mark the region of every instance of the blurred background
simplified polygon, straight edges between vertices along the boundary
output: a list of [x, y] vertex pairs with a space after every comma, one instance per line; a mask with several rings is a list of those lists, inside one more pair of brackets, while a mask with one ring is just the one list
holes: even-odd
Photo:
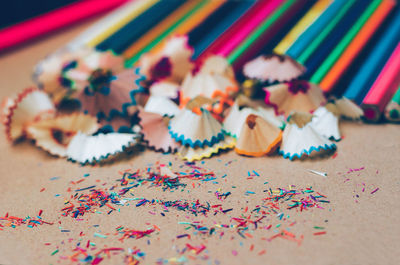
[[80, 0], [32, 0], [2, 0], [2, 6], [0, 9], [0, 29], [4, 28], [11, 25], [39, 15], [53, 10], [72, 3], [82, 1]]

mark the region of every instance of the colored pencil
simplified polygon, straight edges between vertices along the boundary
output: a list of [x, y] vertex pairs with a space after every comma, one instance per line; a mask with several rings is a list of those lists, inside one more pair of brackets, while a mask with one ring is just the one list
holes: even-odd
[[123, 52], [127, 48], [150, 29], [185, 2], [178, 0], [169, 0], [167, 1], [160, 1], [155, 4], [131, 21], [108, 38], [103, 41], [95, 47], [99, 50], [106, 50], [111, 49], [118, 54]]
[[276, 0], [274, 1], [260, 1], [253, 6], [250, 10], [239, 19], [227, 30], [209, 46], [203, 54], [207, 57], [207, 54], [217, 54], [225, 57], [231, 53], [253, 30], [263, 22], [265, 18], [273, 12], [284, 0]]
[[[86, 41], [88, 47], [94, 47], [103, 41], [116, 32], [128, 23], [144, 12], [160, 0], [136, 0], [128, 2], [125, 7], [125, 5], [121, 7], [121, 12], [117, 12], [113, 15], [111, 13], [108, 22], [106, 17], [103, 26], [100, 21], [99, 30], [101, 30], [101, 33]], [[94, 30], [88, 28], [89, 34], [94, 34]]]
[[125, 63], [126, 66], [129, 67], [133, 66], [140, 58], [142, 54], [148, 52], [152, 49], [157, 45], [158, 45], [172, 33], [179, 25], [183, 23], [194, 14], [204, 6], [207, 2], [206, 1], [202, 1], [177, 21], [167, 30], [161, 34], [156, 38], [149, 44], [139, 52], [135, 54], [132, 58], [128, 59]]
[[315, 3], [310, 9], [298, 22], [273, 50], [276, 53], [280, 54], [284, 54], [293, 44], [307, 29], [307, 28], [311, 26], [328, 7], [331, 4], [332, 0], [320, 0]]
[[153, 28], [148, 31], [136, 41], [127, 49], [124, 51], [123, 55], [125, 58], [129, 58], [136, 54], [158, 36], [164, 32], [173, 25], [177, 21], [191, 10], [197, 5], [202, 2], [198, 1], [188, 1], [171, 13], [170, 15], [160, 22]]
[[326, 92], [331, 92], [334, 86], [350, 65], [363, 48], [371, 38], [371, 36], [375, 33], [386, 18], [390, 13], [396, 4], [395, 0], [383, 0], [379, 6], [360, 30], [348, 46], [323, 78], [319, 84], [322, 89]]
[[295, 2], [287, 0], [279, 6], [268, 16], [264, 20], [237, 48], [229, 54], [227, 58], [228, 62], [232, 64], [239, 60], [241, 56], [245, 54], [246, 50], [261, 38], [264, 33], [272, 26], [276, 23], [276, 22], [290, 7]]
[[[184, 21], [184, 23], [178, 23], [176, 27], [175, 27], [170, 31], [170, 35], [175, 35], [179, 36], [184, 35], [191, 31], [200, 24], [223, 5], [227, 0], [221, 0], [219, 1], [209, 1], [203, 6], [202, 6], [195, 12]], [[158, 42], [151, 50], [151, 52], [158, 52], [163, 46], [163, 42]]]
[[345, 4], [347, 0], [334, 0], [323, 13], [296, 41], [287, 51], [286, 54], [290, 56], [295, 59], [299, 57], [303, 50], [305, 50], [328, 24], [337, 14], [340, 10]]
[[332, 66], [335, 63], [357, 34], [363, 27], [368, 20], [374, 13], [379, 6], [383, 0], [373, 0], [370, 4], [360, 17], [343, 38], [336, 46], [333, 50], [326, 58], [320, 66], [315, 72], [309, 80], [313, 83], [320, 83], [323, 78]]
[[300, 2], [301, 6], [298, 6], [298, 10], [291, 15], [279, 29], [263, 46], [257, 53], [256, 55], [262, 55], [269, 54], [273, 53], [273, 50], [282, 40], [297, 23], [310, 9], [317, 0], [306, 0], [308, 1], [304, 1]]
[[103, 40], [117, 30], [122, 27], [124, 21], [128, 22], [141, 13], [146, 6], [150, 6], [151, 2], [156, 2], [156, 0], [152, 0], [148, 1], [144, 0], [136, 0], [134, 1], [129, 1], [108, 14], [88, 28], [68, 43], [66, 46], [68, 50], [75, 50], [85, 46], [94, 46], [98, 43]]
[[254, 6], [256, 2], [254, 1], [228, 1], [220, 9], [221, 12], [216, 12], [208, 18], [201, 24], [188, 34], [189, 39], [189, 43], [194, 49], [194, 53], [193, 58], [195, 59], [212, 43], [217, 39], [233, 24], [244, 14]]
[[356, 4], [356, 0], [348, 0], [335, 16], [326, 26], [313, 40], [301, 53], [296, 59], [300, 63], [304, 64], [317, 49], [325, 39], [329, 37], [331, 33], [345, 16], [354, 4]]
[[0, 30], [0, 50], [19, 44], [23, 42], [51, 32], [76, 22], [80, 20], [111, 9], [125, 2], [127, 0], [88, 0], [84, 1], [81, 1], [62, 7], [53, 11], [33, 18], [4, 29]]
[[398, 86], [400, 82], [400, 43], [398, 43], [396, 48], [392, 54], [377, 78], [366, 96], [363, 101], [361, 105], [364, 111], [364, 117], [370, 121], [378, 121], [385, 108], [392, 97], [395, 93]]
[[267, 17], [263, 23], [258, 27], [227, 57], [228, 62], [232, 63], [236, 72], [240, 69], [244, 63], [256, 55], [263, 47], [267, 45], [274, 36], [279, 33], [279, 30], [283, 28], [297, 12], [299, 12], [307, 1], [301, 1], [287, 0], [280, 6], [279, 6], [271, 16]]
[[392, 98], [385, 110], [385, 118], [390, 121], [395, 122], [400, 122], [400, 87], [398, 87], [397, 91], [393, 97]]
[[178, 26], [173, 32], [173, 34], [179, 35], [183, 35], [188, 33], [191, 31], [200, 24], [223, 5], [228, 0], [222, 0], [218, 1], [210, 1], [197, 12], [183, 23]]
[[345, 97], [354, 101], [360, 105], [372, 84], [377, 77], [380, 71], [396, 46], [400, 39], [400, 9], [397, 9], [390, 22], [384, 30], [378, 41], [363, 63], [363, 64], [354, 76], [347, 89], [344, 94]]
[[310, 78], [318, 68], [324, 60], [346, 35], [357, 20], [362, 14], [366, 10], [367, 5], [362, 5], [356, 2], [348, 11], [342, 18], [338, 23], [332, 30], [329, 35], [329, 37], [325, 38], [313, 53], [309, 57], [304, 63], [307, 69], [307, 74], [306, 72], [305, 78]]

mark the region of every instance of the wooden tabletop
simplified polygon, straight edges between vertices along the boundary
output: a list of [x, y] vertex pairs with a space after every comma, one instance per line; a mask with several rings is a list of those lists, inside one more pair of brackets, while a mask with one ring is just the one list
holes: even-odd
[[[148, 150], [135, 152], [115, 162], [101, 166], [82, 166], [49, 155], [28, 141], [15, 144], [8, 143], [3, 133], [0, 142], [0, 216], [35, 217], [42, 210], [41, 219], [55, 224], [51, 225], [44, 224], [33, 228], [22, 225], [15, 228], [5, 226], [6, 221], [0, 222], [0, 264], [78, 264], [71, 261], [77, 245], [85, 249], [88, 240], [96, 245], [89, 247], [88, 253], [92, 254], [103, 248], [116, 247], [139, 249], [146, 254], [139, 264], [152, 264], [161, 259], [163, 263], [212, 264], [398, 264], [399, 236], [400, 200], [400, 126], [390, 124], [371, 125], [359, 123], [343, 122], [340, 127], [344, 138], [338, 144], [337, 155], [309, 160], [292, 162], [279, 156], [252, 158], [238, 156], [232, 150], [195, 164], [215, 173], [215, 180], [207, 181], [193, 180], [182, 180], [186, 187], [171, 191], [147, 184], [133, 190], [126, 197], [140, 197], [164, 200], [180, 200], [208, 202], [212, 205], [221, 204], [221, 209], [233, 209], [225, 213], [196, 215], [170, 208], [166, 213], [160, 205], [137, 207], [133, 202], [107, 214], [109, 209], [99, 208], [96, 213], [88, 213], [77, 219], [62, 216], [62, 209], [75, 190], [93, 185], [102, 188], [111, 188], [121, 176], [119, 172], [129, 169], [144, 169], [150, 164], [171, 162], [173, 171], [182, 171], [188, 168], [175, 155], [165, 155]], [[0, 98], [8, 96], [32, 85], [31, 77], [32, 69], [36, 62], [65, 43], [87, 27], [94, 19], [41, 39], [0, 55]], [[264, 199], [269, 197], [269, 189], [274, 190], [278, 188], [288, 189], [293, 184], [298, 191], [311, 187], [315, 196], [318, 192], [326, 197], [318, 206], [300, 211], [300, 207], [288, 209], [289, 202], [279, 202], [275, 213]], [[136, 239], [130, 238], [120, 241], [121, 234], [116, 234], [118, 226], [139, 230], [156, 227], [156, 231], [147, 237]], [[257, 213], [253, 209], [268, 211], [255, 230], [254, 224], [247, 222], [247, 229], [238, 231], [238, 222], [231, 218], [257, 219]], [[193, 227], [178, 222], [199, 222], [204, 226], [216, 228], [214, 233], [205, 235], [196, 234]], [[123, 264], [125, 254], [117, 252], [99, 264]], [[207, 247], [198, 254], [189, 250], [182, 252], [186, 245]], [[216, 191], [232, 193], [224, 200], [220, 200], [215, 196]], [[308, 169], [326, 172], [328, 177], [312, 174]], [[295, 199], [306, 198], [306, 193], [296, 195]], [[187, 233], [191, 237], [186, 237], [176, 237]]]

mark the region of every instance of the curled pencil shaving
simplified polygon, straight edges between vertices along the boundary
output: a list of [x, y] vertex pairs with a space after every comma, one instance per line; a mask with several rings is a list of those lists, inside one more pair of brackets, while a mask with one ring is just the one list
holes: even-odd
[[264, 82], [268, 81], [269, 83], [280, 82], [286, 82], [291, 81], [298, 78], [305, 73], [306, 70], [304, 66], [298, 63], [290, 57], [286, 55], [271, 54], [269, 55], [262, 55], [246, 63], [243, 68], [243, 73], [247, 78], [254, 79]]
[[242, 95], [239, 95], [230, 110], [224, 121], [224, 128], [226, 132], [234, 138], [238, 138], [243, 125], [247, 117], [251, 114], [255, 114], [260, 116], [267, 121], [279, 128], [283, 127], [283, 121], [280, 117], [276, 116], [274, 110], [271, 108], [269, 109], [257, 106], [246, 97]]
[[216, 74], [224, 76], [230, 79], [235, 79], [235, 76], [233, 68], [224, 57], [216, 55], [215, 55], [207, 57], [207, 58], [202, 64], [199, 70], [199, 72], [207, 74]]
[[99, 126], [95, 118], [79, 113], [75, 113], [75, 114], [58, 116], [53, 118], [41, 120], [32, 123], [27, 126], [27, 136], [35, 141], [36, 145], [53, 155], [63, 157], [66, 155], [67, 148], [71, 139], [76, 133], [80, 132], [84, 134], [90, 135], [94, 133], [98, 130]]
[[320, 134], [325, 137], [332, 140], [339, 141], [341, 138], [339, 127], [339, 120], [338, 115], [340, 115], [339, 111], [335, 105], [329, 102], [327, 105], [318, 108], [313, 114], [314, 115], [311, 122], [312, 127]]
[[181, 105], [185, 105], [186, 102], [198, 96], [204, 96], [210, 98], [220, 97], [221, 96], [226, 97], [237, 92], [238, 90], [238, 85], [234, 79], [230, 79], [220, 74], [205, 73], [199, 72], [194, 75], [189, 73], [184, 80], [181, 87]]
[[99, 131], [105, 133], [115, 132], [124, 133], [132, 133], [132, 126], [136, 125], [135, 121], [134, 116], [137, 111], [137, 107], [131, 107], [129, 108], [128, 109], [128, 114], [124, 115], [117, 114], [112, 116], [112, 118], [106, 119], [99, 119], [100, 128]]
[[236, 145], [235, 150], [238, 154], [249, 156], [261, 156], [273, 153], [281, 142], [282, 138], [282, 132], [280, 129], [269, 123], [259, 116], [253, 114], [249, 114], [246, 120], [242, 127], [241, 132]]
[[166, 115], [171, 117], [177, 115], [180, 111], [180, 110], [177, 104], [168, 98], [164, 97], [154, 96], [150, 96], [147, 101], [144, 107], [145, 112], [150, 112], [159, 114], [163, 116]]
[[15, 100], [9, 97], [5, 97], [2, 102], [0, 111], [1, 111], [0, 115], [0, 119], [3, 124], [5, 124], [7, 121], [10, 114], [11, 108], [14, 104], [15, 106]]
[[93, 50], [88, 48], [83, 48], [72, 52], [64, 49], [57, 52], [48, 56], [39, 62], [35, 67], [33, 76], [33, 80], [40, 89], [42, 89], [50, 96], [54, 103], [58, 105], [60, 102], [72, 92], [66, 85], [63, 81], [62, 75], [62, 71], [63, 67], [69, 63], [87, 55], [93, 52]]
[[33, 87], [31, 88], [27, 88], [17, 95], [15, 99], [10, 99], [5, 103], [3, 110], [3, 115], [2, 119], [4, 123], [7, 137], [11, 142], [25, 135], [28, 123], [49, 117], [53, 117], [55, 114], [55, 107], [48, 95], [44, 92]]
[[221, 124], [214, 118], [212, 116], [209, 111], [201, 108], [199, 113], [195, 113], [185, 107], [180, 113], [170, 120], [169, 127], [169, 131], [172, 137], [173, 138], [184, 145], [188, 145], [192, 147], [197, 147], [195, 146], [203, 147], [206, 145], [210, 147], [216, 143], [224, 139], [224, 132]]
[[312, 126], [310, 122], [314, 115], [307, 113], [301, 113], [297, 112], [290, 115], [288, 119], [289, 121], [286, 126], [283, 133], [282, 140], [279, 153], [285, 158], [292, 160], [297, 157], [297, 158], [301, 158], [304, 156], [311, 156], [316, 155], [325, 151], [336, 149], [336, 145], [325, 137], [319, 134]]
[[307, 112], [311, 112], [326, 102], [325, 98], [322, 91], [318, 85], [310, 83], [306, 81], [301, 80], [297, 80], [287, 83], [279, 84], [271, 86], [265, 87], [264, 89], [266, 93], [265, 102], [267, 105], [271, 105], [275, 110], [277, 114], [283, 114], [287, 115], [294, 111]]
[[[92, 86], [85, 87], [84, 89], [76, 93], [76, 97], [79, 101], [83, 111], [97, 117], [109, 119], [117, 114], [126, 115], [128, 107], [137, 105], [140, 95], [144, 93], [144, 89], [139, 82], [145, 78], [139, 74], [139, 68], [134, 68], [125, 70], [115, 76], [104, 77], [103, 81], [102, 85], [96, 88]], [[97, 76], [101, 79], [103, 77]], [[100, 76], [103, 73], [99, 73]]]
[[191, 61], [191, 58], [193, 54], [193, 49], [188, 44], [188, 40], [187, 36], [174, 36], [168, 40], [163, 48], [158, 52], [145, 54], [140, 58], [139, 65], [140, 65], [142, 74], [152, 81], [157, 81], [162, 80], [180, 83], [188, 72], [189, 72], [193, 69], [194, 65]]
[[94, 51], [84, 56], [63, 66], [62, 74], [64, 85], [71, 88], [74, 91], [80, 91], [87, 89], [94, 91], [101, 91], [103, 87], [107, 87], [112, 77], [120, 73], [124, 70], [124, 59], [120, 56], [115, 55], [112, 51], [108, 51], [102, 52]]
[[163, 80], [155, 82], [149, 86], [149, 91], [152, 96], [162, 97], [165, 97], [173, 99], [177, 99], [179, 95], [180, 88], [180, 84], [175, 82]]
[[188, 73], [183, 81], [181, 88], [181, 105], [185, 105], [189, 100], [201, 95], [210, 98], [229, 98], [236, 94], [239, 88], [235, 78], [232, 66], [227, 61], [225, 58], [218, 56], [209, 56], [199, 68], [198, 71]]
[[345, 97], [342, 97], [342, 98], [335, 100], [334, 103], [336, 106], [341, 116], [348, 119], [353, 119], [357, 120], [361, 118], [363, 115], [363, 110], [357, 105]]
[[234, 148], [236, 142], [234, 138], [227, 136], [223, 140], [219, 142], [214, 144], [213, 146], [195, 147], [193, 148], [187, 145], [183, 146], [179, 149], [178, 154], [181, 158], [190, 162], [197, 160], [201, 160], [205, 158], [209, 158], [214, 155], [219, 153], [222, 150], [230, 149]]
[[134, 134], [114, 133], [104, 134], [100, 134], [92, 136], [89, 136], [78, 132], [71, 140], [68, 146], [67, 151], [67, 156], [69, 160], [83, 164], [92, 164], [100, 162], [114, 157], [118, 154], [122, 153], [125, 149], [134, 145], [137, 143], [137, 136]]
[[139, 123], [141, 127], [141, 131], [143, 135], [143, 139], [148, 143], [148, 146], [153, 148], [157, 151], [166, 152], [175, 152], [178, 148], [181, 145], [175, 141], [171, 136], [168, 129], [168, 126], [170, 118], [156, 113], [147, 112], [143, 110], [140, 110], [139, 113], [140, 122]]
[[193, 99], [189, 101], [185, 107], [190, 110], [199, 114], [201, 113], [200, 109], [203, 108], [208, 108], [212, 105], [218, 101], [204, 96], [199, 95], [201, 96], [197, 96]]

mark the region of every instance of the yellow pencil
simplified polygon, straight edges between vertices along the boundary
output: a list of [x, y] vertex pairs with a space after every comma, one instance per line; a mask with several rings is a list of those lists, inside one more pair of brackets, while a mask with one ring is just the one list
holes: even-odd
[[[176, 28], [172, 33], [171, 31], [171, 35], [184, 35], [191, 31], [193, 29], [203, 21], [211, 14], [223, 4], [227, 1], [225, 0], [211, 0], [199, 10], [199, 11], [194, 14], [183, 23]], [[163, 46], [163, 42], [161, 42], [161, 43], [155, 46], [152, 50], [152, 52], [158, 52]]]
[[181, 35], [187, 34], [189, 32], [198, 25], [206, 18], [224, 3], [227, 0], [212, 0], [200, 10], [184, 23], [177, 28], [174, 32], [174, 34]]
[[106, 39], [124, 26], [156, 3], [160, 1], [161, 0], [136, 0], [137, 4], [131, 7], [131, 11], [126, 14], [126, 15], [122, 17], [117, 19], [114, 24], [113, 24], [96, 37], [90, 40], [87, 44], [87, 46], [92, 47], [96, 46], [97, 45]]
[[273, 50], [274, 52], [280, 54], [284, 54], [302, 33], [317, 19], [332, 2], [332, 0], [319, 0], [309, 10], [290, 31]]

